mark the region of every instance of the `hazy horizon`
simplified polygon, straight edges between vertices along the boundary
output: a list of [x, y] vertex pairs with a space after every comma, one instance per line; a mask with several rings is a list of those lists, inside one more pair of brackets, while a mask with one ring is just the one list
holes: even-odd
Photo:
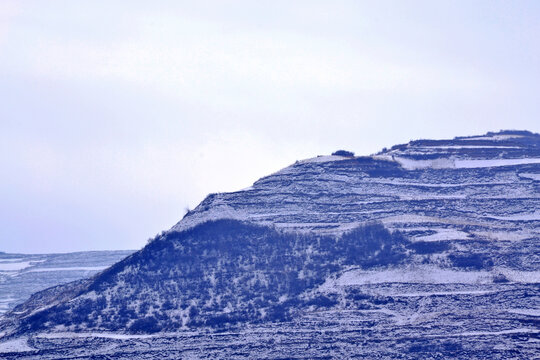
[[232, 191], [250, 186], [256, 180], [300, 160], [344, 148], [362, 156], [378, 152], [383, 148], [421, 138], [443, 139], [509, 129], [540, 131], [540, 48], [538, 44], [540, 2], [529, 1], [510, 4], [502, 1], [449, 2], [405, 1], [272, 2], [268, 3], [203, 1], [199, 2], [130, 2], [127, 8], [119, 2], [7, 1], [0, 3], [0, 163], [2, 168], [0, 218], [0, 252], [45, 253], [93, 250], [142, 248], [147, 239], [179, 222], [186, 208], [194, 208], [208, 193]]

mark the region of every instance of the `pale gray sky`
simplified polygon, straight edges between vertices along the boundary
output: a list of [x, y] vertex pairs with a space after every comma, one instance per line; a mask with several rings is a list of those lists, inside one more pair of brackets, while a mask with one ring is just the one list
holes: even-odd
[[265, 1], [22, 1], [0, 0], [0, 251], [36, 253], [100, 249], [134, 249], [143, 246], [147, 238], [179, 221], [186, 207], [194, 208], [209, 192], [234, 191], [247, 186], [257, 179], [301, 159], [342, 148], [368, 155], [384, 147], [418, 138], [446, 138], [508, 128], [540, 132], [540, 1]]

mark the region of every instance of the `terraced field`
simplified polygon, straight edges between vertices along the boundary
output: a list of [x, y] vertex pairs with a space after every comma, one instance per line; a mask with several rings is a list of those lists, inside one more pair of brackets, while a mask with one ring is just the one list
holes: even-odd
[[169, 358], [290, 359], [368, 358], [374, 359], [539, 359], [540, 347], [540, 135], [522, 131], [505, 131], [449, 140], [421, 140], [399, 145], [368, 157], [356, 157], [344, 151], [300, 161], [254, 183], [252, 187], [233, 193], [211, 194], [169, 231], [164, 232], [142, 249], [94, 277], [41, 292], [0, 319], [0, 353], [7, 358], [165, 359]]

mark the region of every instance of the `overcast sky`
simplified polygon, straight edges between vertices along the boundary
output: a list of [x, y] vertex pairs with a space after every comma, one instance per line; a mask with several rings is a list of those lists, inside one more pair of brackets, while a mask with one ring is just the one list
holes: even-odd
[[343, 148], [361, 154], [375, 153], [382, 148], [420, 138], [448, 138], [510, 128], [540, 132], [540, 2], [536, 1], [189, 1], [20, 1], [0, 0], [0, 251], [32, 253], [106, 249], [136, 249], [143, 246], [148, 238], [178, 222], [187, 207], [194, 208], [208, 193], [237, 190], [295, 161]]

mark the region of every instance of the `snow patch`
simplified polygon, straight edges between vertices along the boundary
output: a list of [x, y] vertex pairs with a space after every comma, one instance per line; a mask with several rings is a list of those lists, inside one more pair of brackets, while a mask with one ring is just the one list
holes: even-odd
[[442, 158], [426, 160], [418, 160], [402, 157], [392, 156], [392, 159], [400, 164], [404, 168], [408, 170], [426, 169], [428, 168], [437, 169], [454, 168], [458, 169], [467, 168], [486, 168], [493, 167], [512, 166], [530, 164], [540, 164], [540, 158], [503, 159], [464, 159]]
[[456, 337], [469, 336], [494, 336], [510, 334], [525, 333], [540, 333], [540, 330], [533, 329], [527, 328], [521, 328], [517, 329], [513, 329], [498, 331], [491, 332], [487, 331], [475, 331], [444, 335], [445, 336], [452, 336]]
[[458, 225], [462, 225], [477, 224], [466, 220], [462, 218], [453, 218], [447, 217], [445, 218], [429, 216], [404, 214], [405, 215], [399, 215], [391, 216], [379, 219], [385, 226], [390, 226], [393, 224], [398, 224], [402, 223], [410, 225], [413, 224], [432, 223], [449, 224]]
[[456, 291], [424, 292], [406, 293], [398, 294], [392, 294], [392, 296], [397, 297], [422, 297], [437, 296], [460, 295], [476, 295], [480, 296], [493, 293], [497, 291], [489, 290], [471, 290], [469, 291]]
[[485, 216], [492, 219], [511, 221], [531, 221], [540, 220], [540, 211], [536, 211], [533, 213], [523, 213], [506, 216]]
[[536, 173], [519, 173], [521, 174], [517, 174], [521, 177], [523, 177], [538, 181], [540, 181], [540, 174]]
[[103, 270], [107, 268], [107, 266], [95, 266], [93, 267], [73, 267], [45, 268], [41, 268], [31, 269], [27, 271], [25, 271], [25, 273], [34, 272], [39, 272], [60, 271], [99, 271]]
[[21, 337], [15, 339], [0, 343], [0, 353], [21, 352], [33, 351], [36, 350], [28, 345], [28, 338], [26, 337]]
[[494, 135], [490, 136], [482, 136], [463, 138], [458, 139], [467, 141], [468, 140], [487, 140], [498, 141], [516, 138], [520, 138], [525, 137], [522, 135]]
[[502, 274], [511, 281], [523, 283], [540, 283], [540, 271], [518, 271], [502, 268], [492, 272], [486, 271], [461, 271], [437, 268], [432, 266], [420, 266], [418, 267], [389, 269], [381, 271], [350, 270], [344, 273], [336, 279], [329, 279], [321, 286], [321, 290], [328, 290], [332, 288], [345, 286], [375, 284], [392, 283], [415, 283], [438, 284], [492, 284], [495, 275]]
[[518, 149], [521, 147], [517, 146], [500, 146], [492, 145], [494, 146], [478, 145], [453, 145], [443, 146], [435, 145], [431, 146], [429, 145], [425, 145], [417, 148], [438, 149], [489, 149], [493, 148], [514, 149]]
[[333, 155], [330, 155], [326, 156], [319, 156], [299, 161], [299, 163], [318, 163], [336, 161], [349, 159], [352, 157], [348, 157]]
[[412, 182], [408, 182], [395, 179], [388, 180], [379, 178], [367, 178], [362, 181], [367, 183], [374, 184], [381, 184], [403, 186], [423, 187], [436, 188], [453, 188], [457, 187], [478, 186], [485, 186], [504, 185], [515, 184], [515, 182], [481, 182], [459, 183], [430, 183]]
[[96, 338], [121, 339], [119, 340], [140, 339], [144, 339], [156, 337], [158, 335], [152, 334], [138, 334], [140, 335], [132, 334], [110, 333], [103, 333], [93, 332], [85, 333], [63, 332], [59, 332], [57, 333], [41, 333], [36, 335], [36, 337], [41, 338], [53, 339], [64, 338], [87, 338], [91, 337]]
[[540, 309], [509, 309], [508, 312], [522, 315], [526, 315], [531, 316], [540, 317]]
[[540, 164], [540, 158], [523, 158], [521, 159], [501, 159], [479, 160], [455, 160], [455, 168], [482, 168], [493, 167], [510, 166], [530, 164]]
[[479, 237], [491, 239], [497, 241], [519, 241], [530, 238], [535, 235], [528, 231], [474, 231], [473, 233]]
[[24, 261], [22, 262], [4, 262], [0, 263], [0, 271], [19, 271], [23, 269], [27, 268], [33, 265], [32, 263], [34, 262], [30, 261]]
[[455, 240], [464, 240], [469, 239], [469, 234], [465, 232], [454, 229], [432, 229], [436, 231], [435, 234], [416, 237], [414, 239], [418, 241], [434, 241]]
[[392, 157], [395, 161], [399, 163], [402, 167], [408, 170], [413, 170], [430, 168], [437, 169], [451, 168], [455, 168], [455, 160], [451, 159], [447, 159], [443, 158], [426, 160], [417, 160], [401, 157]]

